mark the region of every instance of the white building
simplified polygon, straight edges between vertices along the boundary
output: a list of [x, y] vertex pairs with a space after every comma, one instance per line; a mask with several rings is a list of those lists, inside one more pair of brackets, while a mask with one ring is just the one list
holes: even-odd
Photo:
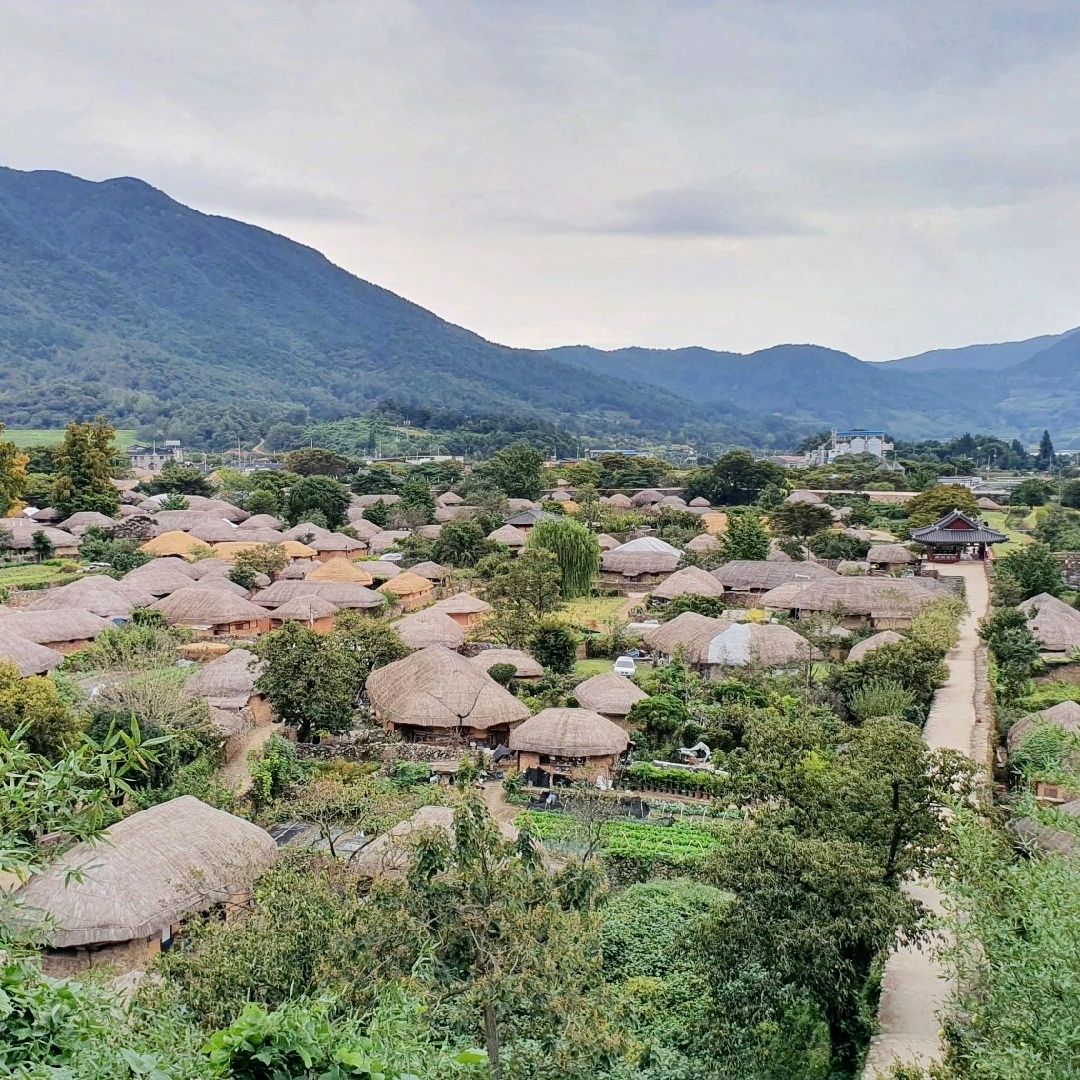
[[829, 438], [822, 446], [808, 454], [808, 465], [827, 465], [841, 457], [852, 455], [867, 454], [878, 458], [884, 462], [887, 452], [894, 450], [894, 445], [888, 438], [886, 432], [879, 430], [865, 430], [861, 429], [841, 431], [833, 429]]

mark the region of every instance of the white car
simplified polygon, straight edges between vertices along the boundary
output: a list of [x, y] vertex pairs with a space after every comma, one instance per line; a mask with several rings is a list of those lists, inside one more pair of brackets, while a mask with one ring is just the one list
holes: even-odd
[[619, 657], [616, 661], [613, 669], [615, 674], [626, 676], [633, 676], [636, 672], [636, 663], [633, 657], [623, 655]]

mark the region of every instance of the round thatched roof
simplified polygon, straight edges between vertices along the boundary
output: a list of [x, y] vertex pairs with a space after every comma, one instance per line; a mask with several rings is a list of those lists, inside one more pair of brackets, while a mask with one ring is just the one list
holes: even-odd
[[1054, 706], [1029, 715], [1014, 723], [1009, 729], [1006, 741], [1009, 752], [1014, 752], [1026, 736], [1039, 727], [1052, 726], [1074, 734], [1080, 733], [1080, 705], [1072, 701], [1064, 701]]
[[504, 525], [489, 533], [487, 539], [514, 548], [523, 547], [527, 539], [525, 533], [511, 525]]
[[212, 707], [224, 709], [239, 709], [245, 707], [255, 692], [255, 683], [262, 669], [261, 663], [253, 653], [246, 649], [232, 649], [226, 654], [207, 663], [195, 671], [185, 684], [184, 690], [189, 696], [205, 698]]
[[487, 672], [493, 667], [500, 664], [508, 664], [514, 666], [516, 678], [536, 678], [542, 676], [544, 672], [543, 666], [527, 653], [521, 650], [506, 648], [494, 648], [485, 650], [471, 658], [471, 662], [477, 665]]
[[119, 582], [107, 577], [95, 575], [83, 578], [64, 586], [45, 590], [29, 606], [29, 610], [37, 611], [74, 609], [88, 611], [106, 618], [129, 615], [135, 607], [148, 607], [154, 602], [156, 596], [137, 583]]
[[[128, 572], [121, 580], [157, 597], [163, 596], [182, 588], [189, 587], [199, 578], [194, 578], [173, 568], [172, 564], [180, 560], [169, 558], [147, 563]], [[192, 567], [200, 565], [184, 563]]]
[[620, 493], [616, 493], [606, 498], [607, 505], [619, 509], [629, 509], [633, 507], [633, 501], [627, 495]]
[[721, 545], [719, 540], [713, 535], [706, 532], [692, 538], [686, 545], [686, 550], [690, 552], [701, 553], [705, 553], [714, 552], [720, 550]]
[[460, 505], [464, 503], [464, 499], [456, 493], [452, 491], [447, 491], [436, 498], [438, 503], [445, 506]]
[[872, 564], [888, 564], [893, 565], [910, 564], [918, 561], [916, 556], [906, 547], [901, 544], [878, 544], [871, 547], [866, 556], [866, 561]]
[[363, 560], [360, 564], [364, 570], [370, 574], [376, 580], [386, 580], [402, 573], [402, 568], [395, 563], [383, 560]]
[[746, 622], [737, 622], [729, 625], [709, 642], [702, 659], [704, 663], [723, 666], [779, 667], [820, 658], [821, 653], [804, 638], [789, 627], [776, 624], [758, 624]]
[[601, 552], [613, 550], [621, 545], [618, 539], [606, 533], [601, 533], [596, 536], [597, 542]]
[[416, 649], [423, 649], [433, 645], [437, 645], [456, 650], [464, 643], [464, 629], [447, 614], [432, 608], [407, 616], [394, 624], [394, 628], [407, 646]]
[[847, 656], [848, 662], [858, 662], [871, 652], [884, 646], [903, 642], [905, 638], [900, 634], [890, 630], [885, 630], [869, 637], [852, 647]]
[[436, 644], [376, 670], [368, 677], [366, 693], [379, 719], [393, 724], [455, 730], [461, 726], [482, 729], [516, 723], [529, 716], [528, 708], [478, 667], [457, 653]]
[[1052, 651], [1067, 651], [1080, 646], [1080, 611], [1048, 593], [1041, 593], [1017, 605], [1019, 610], [1030, 616], [1028, 625], [1043, 648]]
[[162, 533], [143, 544], [139, 550], [153, 556], [174, 556], [189, 557], [195, 552], [202, 550], [209, 550], [209, 545], [182, 531], [174, 530]]
[[676, 569], [682, 553], [675, 547], [656, 537], [641, 537], [621, 545], [613, 550], [601, 553], [601, 566], [604, 571], [618, 573], [624, 576], [635, 576], [645, 573], [670, 573]]
[[509, 749], [564, 757], [606, 757], [623, 753], [629, 745], [629, 738], [626, 732], [616, 724], [595, 712], [582, 708], [548, 708], [531, 717], [510, 733]]
[[802, 503], [819, 504], [823, 503], [822, 497], [811, 491], [804, 489], [795, 489], [784, 499], [785, 503]]
[[660, 655], [672, 656], [681, 651], [692, 662], [698, 662], [704, 649], [713, 638], [729, 625], [729, 621], [712, 618], [688, 610], [645, 634], [645, 642]]
[[573, 695], [582, 708], [609, 716], [625, 717], [636, 703], [649, 696], [632, 682], [629, 678], [610, 672], [591, 677], [574, 688]]
[[253, 515], [240, 523], [240, 528], [246, 529], [259, 528], [267, 528], [280, 531], [283, 527], [283, 523], [279, 518], [269, 514], [264, 513]]
[[225, 590], [194, 586], [179, 590], [155, 602], [151, 608], [161, 611], [169, 624], [200, 626], [207, 625], [212, 626], [238, 622], [258, 621], [267, 619], [267, 610], [250, 601]]
[[284, 539], [295, 540], [306, 543], [307, 536], [316, 539], [329, 537], [331, 533], [329, 529], [309, 522], [301, 522], [291, 527], [283, 532]]
[[193, 586], [197, 588], [208, 588], [228, 592], [246, 599], [250, 599], [252, 593], [247, 589], [224, 575], [210, 575], [197, 580]]
[[0, 664], [13, 664], [22, 677], [43, 674], [59, 666], [64, 660], [64, 655], [54, 650], [26, 639], [5, 629], [0, 628]]
[[[204, 804], [192, 796], [184, 796], [131, 815], [107, 829], [102, 842], [78, 844], [18, 891], [27, 922], [36, 923], [47, 918], [55, 929], [50, 938], [55, 947], [66, 948], [155, 937], [190, 914], [202, 911], [246, 892], [257, 877], [277, 860], [277, 846], [266, 832], [250, 822]], [[82, 867], [82, 875], [72, 876], [69, 870]]]
[[699, 496], [690, 500], [689, 505], [690, 507], [701, 508], [709, 508], [711, 505], [709, 501], [703, 497]]
[[40, 611], [0, 609], [0, 628], [26, 640], [40, 644], [82, 641], [94, 639], [113, 624], [108, 620], [88, 611], [71, 609]]
[[189, 535], [203, 542], [210, 543], [228, 542], [237, 540], [239, 535], [243, 535], [245, 539], [255, 539], [247, 534], [240, 534], [237, 526], [223, 519], [217, 519], [190, 525], [186, 529]]
[[372, 585], [374, 580], [371, 574], [361, 567], [347, 558], [337, 557], [332, 557], [321, 563], [316, 564], [305, 576], [305, 580], [316, 582], [320, 581], [351, 582], [365, 586]]
[[[761, 607], [778, 611], [791, 610], [830, 612], [841, 611], [849, 615], [865, 615], [874, 618], [911, 618], [926, 605], [942, 597], [954, 595], [946, 583], [927, 578], [859, 577], [835, 575], [805, 583], [793, 581], [764, 593], [759, 600]], [[807, 565], [794, 562], [793, 566]]]
[[302, 580], [277, 580], [254, 596], [255, 602], [265, 608], [273, 609], [298, 597], [318, 596], [342, 608], [365, 610], [376, 609], [384, 606], [385, 598], [379, 593], [352, 582]]
[[81, 536], [88, 528], [95, 527], [110, 529], [117, 524], [117, 520], [98, 512], [77, 512], [57, 524], [59, 528], [76, 536]]
[[397, 494], [387, 493], [382, 494], [371, 494], [358, 496], [355, 503], [362, 508], [367, 508], [372, 506], [379, 502], [383, 502], [387, 506], [392, 505], [400, 501], [401, 496]]
[[291, 620], [306, 623], [335, 615], [341, 608], [321, 596], [315, 595], [297, 597], [280, 605], [272, 611], [272, 616], [274, 620], [286, 621]]
[[194, 579], [198, 579], [218, 573], [227, 574], [231, 569], [231, 565], [220, 558], [212, 557], [200, 559], [192, 563], [188, 563], [183, 560], [156, 560], [156, 565], [161, 565], [165, 562], [182, 562], [187, 568], [184, 572]]
[[781, 562], [770, 560], [733, 560], [712, 571], [712, 575], [727, 589], [738, 591], [768, 591], [790, 582], [808, 583], [820, 579], [833, 579], [838, 576], [832, 570], [817, 563], [807, 561], [797, 562]]
[[716, 578], [706, 570], [696, 566], [688, 566], [677, 571], [653, 589], [651, 595], [656, 599], [671, 600], [684, 595], [705, 597], [718, 599], [724, 596], [724, 588]]
[[450, 569], [435, 562], [428, 560], [416, 564], [409, 569], [411, 573], [427, 579], [433, 582], [442, 582], [452, 574]]
[[[241, 552], [252, 550], [262, 545], [256, 541], [249, 540], [215, 544], [213, 549], [215, 557], [231, 564]], [[275, 546], [280, 546], [291, 559], [313, 559], [317, 553], [314, 548], [294, 540], [275, 541]]]
[[390, 550], [411, 534], [406, 530], [384, 530], [371, 539], [368, 544], [368, 550], [374, 554], [380, 554]]
[[661, 492], [654, 488], [650, 488], [637, 491], [630, 501], [634, 507], [646, 507], [654, 505], [661, 502], [664, 497]]
[[409, 570], [407, 570], [391, 578], [379, 587], [378, 592], [399, 597], [409, 597], [431, 592], [434, 586], [432, 581]]
[[443, 611], [448, 614], [479, 614], [491, 610], [491, 605], [485, 601], [467, 592], [461, 592], [445, 598], [433, 604], [431, 610]]
[[379, 534], [384, 529], [374, 523], [367, 520], [360, 516], [358, 511], [350, 511], [349, 515], [349, 519], [352, 529], [360, 540], [366, 544], [375, 536]]
[[329, 532], [320, 534], [309, 544], [320, 552], [343, 552], [347, 553], [367, 551], [367, 542], [342, 533]]

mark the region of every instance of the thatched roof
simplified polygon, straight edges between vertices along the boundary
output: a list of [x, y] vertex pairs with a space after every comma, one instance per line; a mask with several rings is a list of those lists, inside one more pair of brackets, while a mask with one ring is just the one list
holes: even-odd
[[801, 503], [820, 504], [824, 501], [822, 497], [811, 491], [803, 489], [795, 489], [784, 499], [785, 503]]
[[210, 575], [194, 581], [194, 588], [208, 588], [220, 591], [226, 591], [249, 600], [252, 594], [249, 590], [224, 575]]
[[140, 546], [140, 551], [153, 556], [177, 556], [188, 557], [194, 552], [202, 550], [209, 550], [209, 546], [204, 542], [197, 539], [182, 531], [168, 531], [158, 535]]
[[[405, 876], [412, 862], [413, 851], [418, 840], [427, 833], [449, 836], [453, 831], [454, 811], [450, 806], [427, 806], [419, 809], [412, 816], [371, 841], [350, 859], [350, 870], [363, 876], [375, 878], [400, 878]], [[518, 831], [511, 823], [501, 821], [496, 824], [505, 839], [517, 840]]]
[[384, 530], [371, 539], [367, 547], [373, 554], [380, 554], [392, 549], [402, 540], [412, 534], [407, 530]]
[[437, 645], [456, 650], [464, 643], [464, 629], [444, 612], [428, 609], [405, 617], [393, 625], [404, 643], [415, 650]]
[[427, 560], [416, 564], [409, 569], [411, 573], [427, 579], [433, 582], [441, 582], [451, 576], [451, 570], [433, 561]]
[[117, 520], [98, 512], [76, 512], [57, 524], [59, 528], [76, 536], [80, 536], [88, 529], [92, 527], [99, 527], [109, 529], [117, 524]]
[[386, 505], [392, 505], [400, 501], [401, 496], [397, 494], [387, 493], [385, 494], [377, 494], [361, 495], [356, 498], [356, 504], [362, 508], [367, 508], [381, 501]]
[[438, 505], [434, 512], [435, 522], [441, 524], [460, 519], [464, 517], [475, 509], [475, 507], [464, 505]]
[[527, 510], [539, 508], [538, 503], [532, 500], [521, 498], [508, 498], [507, 503], [510, 510], [515, 513]]
[[237, 527], [234, 531], [231, 539], [235, 541], [253, 541], [260, 544], [276, 544], [283, 543], [285, 539], [282, 530], [266, 527]]
[[389, 595], [400, 597], [408, 597], [432, 592], [434, 585], [432, 581], [409, 570], [407, 570], [391, 578], [378, 588], [379, 592]]
[[878, 544], [870, 547], [865, 560], [871, 564], [887, 564], [891, 565], [910, 564], [918, 561], [916, 556], [906, 546], [898, 544]]
[[712, 639], [730, 624], [730, 620], [710, 618], [695, 612], [684, 612], [675, 618], [646, 633], [645, 642], [656, 652], [665, 656], [672, 656], [681, 650], [692, 662], [696, 662], [702, 651]]
[[[47, 917], [55, 928], [50, 941], [55, 948], [66, 948], [155, 937], [187, 916], [246, 893], [255, 879], [277, 859], [277, 846], [266, 832], [250, 822], [204, 804], [192, 796], [184, 796], [134, 814], [110, 827], [98, 843], [79, 843], [16, 893], [32, 921]], [[83, 867], [81, 878], [69, 876], [69, 869]]]
[[187, 526], [185, 530], [191, 536], [197, 539], [210, 544], [235, 541], [239, 538], [254, 540], [254, 536], [240, 533], [239, 527], [223, 519], [210, 520]]
[[606, 498], [607, 505], [619, 509], [630, 509], [634, 505], [631, 499], [623, 493], [616, 493]]
[[1017, 847], [1029, 855], [1072, 855], [1077, 849], [1078, 839], [1072, 832], [1040, 824], [1035, 818], [1023, 817], [1009, 821], [1007, 828], [1015, 839]]
[[40, 532], [52, 543], [54, 548], [59, 550], [77, 548], [79, 543], [78, 538], [64, 530], [42, 524], [25, 517], [0, 519], [0, 523], [12, 533], [10, 544], [11, 548], [18, 551], [33, 550], [34, 534]]
[[713, 576], [727, 589], [738, 592], [755, 591], [767, 591], [789, 582], [833, 578], [837, 576], [828, 568], [812, 562], [779, 562], [768, 560], [733, 560], [712, 571]]
[[13, 664], [22, 677], [43, 674], [59, 666], [64, 660], [64, 655], [54, 650], [26, 639], [7, 629], [0, 628], [0, 664]]
[[1052, 726], [1074, 734], [1080, 733], [1080, 705], [1072, 701], [1065, 701], [1056, 705], [1024, 717], [1011, 726], [1007, 735], [1006, 741], [1009, 752], [1014, 752], [1026, 736], [1039, 727]]
[[711, 573], [697, 566], [687, 566], [673, 574], [654, 589], [651, 594], [656, 599], [671, 600], [684, 595], [718, 598], [722, 598], [724, 591], [723, 587]]
[[841, 575], [852, 576], [860, 576], [870, 573], [870, 565], [868, 561], [858, 560], [839, 560], [835, 567], [836, 572]]
[[114, 624], [109, 621], [88, 611], [71, 609], [39, 611], [0, 609], [0, 629], [37, 644], [45, 644], [92, 640]]
[[272, 619], [283, 621], [293, 620], [304, 623], [312, 622], [336, 614], [340, 609], [337, 605], [318, 595], [297, 597], [279, 606], [272, 611]]
[[822, 657], [820, 652], [804, 638], [789, 627], [776, 624], [759, 624], [747, 622], [737, 622], [729, 625], [710, 641], [701, 658], [703, 663], [725, 666], [779, 667]]
[[728, 525], [728, 515], [723, 512], [715, 510], [708, 510], [701, 513], [700, 519], [701, 523], [708, 533], [715, 535], [722, 535], [727, 531]]
[[621, 545], [613, 550], [602, 553], [601, 560], [601, 569], [606, 572], [617, 573], [625, 577], [634, 577], [642, 574], [671, 573], [676, 569], [682, 554], [678, 549], [657, 537], [641, 537]]
[[438, 539], [441, 533], [443, 526], [436, 522], [435, 524], [423, 525], [417, 527], [415, 531], [417, 535], [425, 539], [434, 541]]
[[283, 532], [283, 537], [288, 540], [295, 540], [306, 543], [308, 537], [315, 539], [329, 537], [331, 534], [329, 529], [309, 522], [301, 522], [291, 527]]
[[244, 529], [263, 528], [275, 529], [273, 530], [283, 530], [283, 522], [278, 517], [265, 513], [253, 515], [240, 523], [239, 527]]
[[706, 553], [719, 551], [721, 547], [720, 541], [713, 535], [709, 533], [703, 533], [696, 536], [689, 541], [686, 546], [687, 552], [702, 553]]
[[265, 620], [268, 616], [265, 609], [250, 601], [225, 590], [194, 586], [179, 590], [154, 602], [152, 608], [162, 612], [170, 625], [214, 626], [240, 622]]
[[[170, 565], [158, 565], [166, 563], [173, 563], [174, 559], [161, 559], [147, 563], [128, 572], [121, 580], [131, 584], [156, 597], [164, 596], [181, 588], [189, 587], [198, 580], [176, 570]], [[195, 566], [200, 564], [189, 564]]]
[[396, 563], [384, 560], [364, 560], [359, 564], [366, 571], [376, 580], [385, 580], [402, 573], [402, 569]]
[[806, 583], [792, 582], [769, 591], [760, 597], [760, 605], [765, 609], [833, 612], [840, 611], [848, 615], [864, 615], [873, 618], [911, 618], [928, 604], [940, 598], [954, 595], [947, 584], [930, 578], [857, 577], [834, 575], [828, 578]]
[[629, 737], [621, 727], [595, 712], [582, 708], [548, 708], [529, 718], [511, 732], [508, 745], [511, 750], [533, 752], [562, 757], [603, 757], [622, 754], [629, 746]]
[[485, 601], [467, 592], [461, 592], [440, 600], [433, 604], [430, 610], [442, 611], [448, 614], [479, 614], [491, 610], [491, 605]]
[[497, 664], [508, 664], [514, 666], [516, 678], [536, 678], [542, 676], [544, 672], [542, 665], [527, 653], [521, 650], [506, 648], [493, 648], [482, 651], [470, 660], [488, 673]]
[[1004, 511], [1005, 507], [989, 497], [983, 496], [976, 499], [976, 505], [980, 510], [991, 511]]
[[858, 662], [871, 652], [883, 646], [902, 643], [906, 638], [892, 630], [885, 630], [869, 637], [852, 647], [847, 656], [848, 662]]
[[146, 590], [138, 583], [123, 583], [104, 576], [95, 575], [82, 578], [64, 586], [44, 590], [28, 607], [33, 611], [74, 609], [92, 612], [105, 618], [129, 615], [135, 607], [148, 607], [155, 601], [155, 595]]
[[219, 527], [223, 525], [234, 530], [237, 527], [221, 515], [217, 513], [192, 509], [182, 510], [157, 511], [153, 514], [155, 521], [167, 531], [179, 531], [186, 532], [201, 527]]
[[596, 536], [597, 542], [601, 552], [612, 550], [620, 546], [620, 542], [614, 537], [605, 533], [601, 533]]
[[514, 548], [524, 547], [527, 538], [524, 532], [507, 523], [489, 533], [487, 539]]
[[181, 563], [188, 569], [182, 570], [195, 580], [218, 573], [227, 574], [231, 569], [231, 565], [220, 558], [211, 556], [191, 563], [181, 559], [156, 560], [154, 565], [163, 565], [167, 563]]
[[591, 677], [574, 687], [573, 696], [581, 707], [608, 716], [625, 717], [637, 702], [646, 699], [648, 695], [632, 682], [629, 678], [610, 672]]
[[1029, 616], [1029, 628], [1043, 648], [1052, 651], [1068, 651], [1080, 646], [1080, 612], [1063, 601], [1047, 593], [1041, 593], [1017, 605], [1018, 609]]
[[680, 509], [686, 509], [688, 505], [686, 501], [681, 497], [676, 495], [670, 495], [664, 497], [657, 505], [677, 510]]
[[229, 502], [219, 499], [193, 495], [186, 497], [191, 509], [215, 514], [235, 523], [239, 523], [247, 519], [250, 515], [242, 509]]
[[444, 729], [455, 729], [464, 726], [483, 730], [494, 726], [518, 723], [530, 715], [527, 707], [478, 667], [457, 653], [436, 644], [374, 671], [367, 680], [367, 697], [379, 718], [393, 724]]
[[708, 508], [711, 506], [710, 501], [701, 496], [699, 496], [690, 500], [688, 506], [696, 508]]
[[[260, 546], [259, 542], [251, 541], [244, 542], [233, 542], [216, 544], [213, 549], [215, 557], [232, 563], [241, 552], [251, 550]], [[317, 553], [315, 549], [299, 542], [294, 540], [284, 540], [277, 543], [291, 559], [310, 559], [315, 557]]]
[[374, 578], [366, 569], [346, 558], [332, 557], [321, 563], [316, 564], [305, 576], [305, 580], [314, 582], [325, 581], [347, 581], [366, 586], [373, 584]]
[[630, 500], [632, 506], [641, 508], [651, 506], [661, 502], [664, 497], [661, 492], [654, 488], [640, 490], [633, 495]]
[[253, 653], [246, 649], [233, 649], [224, 655], [207, 663], [195, 671], [185, 684], [184, 690], [189, 696], [205, 698], [212, 707], [222, 709], [238, 709], [246, 707], [255, 690], [255, 683], [262, 669], [262, 664]]
[[338, 551], [348, 553], [366, 551], [368, 546], [366, 542], [343, 533], [333, 532], [326, 532], [319, 535], [309, 544], [320, 552], [327, 552]]
[[339, 607], [363, 610], [381, 608], [385, 602], [383, 595], [352, 582], [316, 581], [305, 580], [277, 580], [256, 595], [255, 602], [262, 607], [274, 609], [282, 604], [303, 596], [319, 596]]
[[459, 495], [452, 491], [446, 491], [437, 498], [436, 502], [444, 506], [459, 505], [464, 504], [464, 499]]

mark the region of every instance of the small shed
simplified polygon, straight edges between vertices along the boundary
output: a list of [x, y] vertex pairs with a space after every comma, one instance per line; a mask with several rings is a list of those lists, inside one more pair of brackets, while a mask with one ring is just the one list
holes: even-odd
[[624, 729], [598, 713], [582, 708], [548, 708], [527, 719], [510, 733], [508, 747], [516, 754], [517, 768], [535, 786], [545, 787], [578, 779], [610, 778], [620, 758], [629, 747], [629, 736]]
[[265, 696], [257, 692], [255, 684], [262, 670], [262, 664], [251, 650], [236, 648], [197, 669], [185, 683], [184, 690], [187, 695], [205, 699], [212, 708], [229, 712], [249, 710], [256, 724], [269, 724], [272, 719], [272, 710]]
[[268, 631], [270, 627], [269, 615], [265, 608], [227, 591], [213, 588], [193, 587], [181, 589], [155, 602], [151, 609], [161, 611], [169, 625], [185, 626], [201, 637], [217, 637], [221, 636], [251, 638]]
[[468, 592], [460, 592], [433, 603], [431, 610], [438, 610], [448, 615], [464, 629], [470, 629], [482, 622], [485, 614], [491, 610], [490, 604]]
[[299, 596], [278, 606], [270, 614], [271, 629], [278, 629], [288, 621], [295, 621], [320, 634], [331, 632], [335, 626], [335, 618], [339, 610], [337, 605], [317, 594]]

